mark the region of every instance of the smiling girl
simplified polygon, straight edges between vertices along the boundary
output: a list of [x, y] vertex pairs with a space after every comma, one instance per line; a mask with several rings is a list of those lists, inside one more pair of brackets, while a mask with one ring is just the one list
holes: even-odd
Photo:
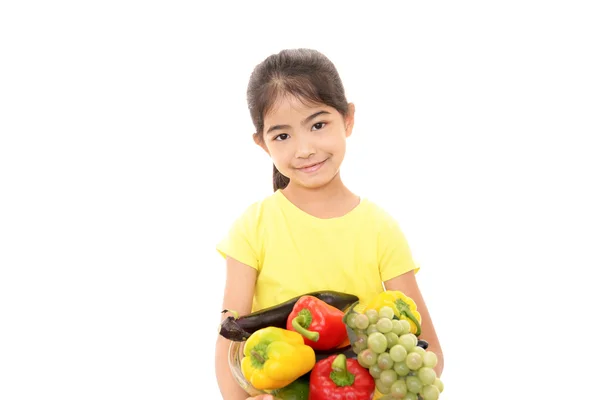
[[[251, 76], [247, 92], [249, 110], [255, 127], [254, 140], [272, 159], [274, 192], [249, 206], [237, 219], [224, 239], [218, 244], [217, 249], [225, 259], [227, 269], [222, 308], [236, 310], [242, 315], [281, 303], [293, 297], [317, 290], [333, 290], [354, 294], [362, 300], [368, 300], [385, 290], [399, 290], [414, 300], [422, 317], [422, 338], [429, 342], [429, 349], [438, 355], [437, 373], [440, 377], [443, 367], [443, 354], [430, 316], [415, 277], [417, 269], [406, 240], [396, 220], [378, 205], [354, 193], [343, 183], [340, 172], [346, 151], [346, 141], [353, 131], [355, 107], [346, 100], [343, 84], [334, 65], [320, 52], [307, 49], [292, 49], [271, 55], [255, 68]], [[230, 343], [220, 335], [217, 340], [216, 371], [219, 386], [224, 400], [243, 400], [248, 396], [235, 382], [229, 370], [227, 353]], [[253, 399], [267, 399], [271, 396], [259, 396]]]

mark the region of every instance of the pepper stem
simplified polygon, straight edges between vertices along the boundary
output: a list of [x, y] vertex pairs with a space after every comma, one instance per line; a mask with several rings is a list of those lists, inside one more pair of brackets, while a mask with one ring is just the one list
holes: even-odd
[[354, 383], [355, 375], [347, 370], [346, 356], [342, 353], [337, 356], [334, 360], [331, 366], [332, 370], [330, 374], [330, 378], [336, 385], [340, 387], [345, 386], [350, 386]]
[[298, 316], [292, 319], [292, 325], [295, 330], [303, 336], [307, 338], [312, 341], [318, 341], [319, 337], [319, 333], [318, 332], [310, 331], [306, 329], [302, 326], [302, 322], [303, 320], [302, 316]]
[[416, 326], [417, 330], [415, 334], [418, 337], [421, 333], [421, 327], [420, 323], [414, 315], [410, 309], [409, 305], [407, 303], [400, 299], [396, 299], [396, 307], [398, 310], [400, 314], [405, 316], [413, 322]]
[[318, 341], [319, 337], [319, 332], [309, 331], [308, 328], [312, 322], [312, 315], [310, 311], [306, 307], [298, 313], [296, 317], [292, 319], [292, 325], [295, 330], [303, 336], [307, 338], [312, 341]]
[[265, 359], [261, 353], [255, 350], [252, 350], [250, 353], [254, 360], [260, 364], [264, 364], [265, 360]]

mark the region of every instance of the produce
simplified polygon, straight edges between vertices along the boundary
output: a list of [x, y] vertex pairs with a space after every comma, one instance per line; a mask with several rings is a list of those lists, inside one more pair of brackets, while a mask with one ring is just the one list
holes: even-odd
[[256, 331], [249, 337], [244, 346], [244, 356], [241, 362], [242, 373], [247, 381], [251, 383], [254, 388], [261, 390], [269, 390], [280, 389], [288, 385], [310, 371], [316, 363], [315, 352], [310, 346], [305, 345], [303, 336], [296, 332], [276, 327], [266, 327]]
[[392, 308], [392, 315], [387, 315], [391, 320], [394, 315], [399, 319], [408, 321], [410, 328], [410, 332], [417, 336], [421, 335], [421, 317], [413, 300], [400, 291], [383, 291], [364, 306], [365, 310], [374, 310], [370, 312], [378, 312], [385, 306]]
[[343, 342], [348, 339], [348, 336], [345, 323], [343, 322], [344, 312], [313, 296], [302, 296], [296, 303], [287, 320], [287, 329], [296, 331], [304, 337], [304, 342], [316, 350], [330, 350], [336, 348]]
[[327, 358], [332, 355], [344, 354], [347, 358], [354, 358], [357, 356], [353, 350], [351, 345], [345, 346], [336, 348], [329, 350], [315, 350], [316, 358], [317, 361]]
[[[303, 296], [297, 296], [287, 301], [277, 305], [239, 317], [236, 312], [232, 310], [223, 310], [222, 313], [230, 312], [234, 316], [229, 316], [222, 321], [219, 328], [220, 335], [232, 341], [244, 341], [248, 339], [253, 332], [266, 327], [273, 327], [286, 328], [288, 317], [297, 301]], [[358, 301], [358, 297], [354, 295], [335, 291], [315, 291], [304, 295], [312, 296], [340, 310], [345, 310], [352, 304]]]
[[240, 317], [234, 311], [224, 310], [233, 314], [225, 319], [220, 326], [220, 335], [243, 344], [243, 357], [240, 363], [241, 372], [250, 385], [259, 390], [272, 394], [279, 400], [334, 400], [338, 399], [371, 400], [437, 400], [445, 388], [435, 371], [438, 355], [428, 350], [429, 343], [421, 337], [421, 317], [413, 300], [399, 291], [383, 292], [366, 302], [359, 302], [356, 296], [339, 292], [323, 291], [304, 294], [273, 307]]
[[343, 400], [347, 399], [360, 400], [371, 400], [375, 386], [374, 378], [370, 375], [368, 370], [361, 366], [356, 359], [348, 359], [343, 354], [331, 356], [318, 362], [314, 367], [310, 376], [310, 400]]
[[270, 393], [279, 400], [308, 400], [309, 396], [309, 378], [299, 378], [290, 384], [280, 389], [275, 390]]
[[[434, 368], [437, 364], [437, 357], [435, 353], [427, 350], [428, 344], [425, 340], [419, 340], [415, 334], [410, 331], [414, 327], [408, 322], [413, 319], [398, 319], [396, 312], [399, 298], [404, 304], [409, 304], [409, 311], [405, 313], [415, 315], [416, 309], [411, 308], [412, 300], [403, 295], [394, 294], [396, 309], [389, 305], [388, 298], [383, 298], [378, 302], [372, 302], [364, 308], [364, 313], [355, 313], [352, 306], [345, 316], [344, 321], [357, 337], [353, 347], [360, 365], [369, 370], [370, 375], [375, 379], [376, 394], [383, 397], [375, 397], [380, 400], [396, 399], [417, 400], [419, 397], [424, 400], [437, 400], [443, 389], [443, 384], [436, 374]], [[379, 309], [369, 307], [373, 305]]]

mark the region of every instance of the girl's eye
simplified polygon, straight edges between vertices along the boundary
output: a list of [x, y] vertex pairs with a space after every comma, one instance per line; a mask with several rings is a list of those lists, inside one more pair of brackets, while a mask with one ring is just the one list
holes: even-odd
[[320, 130], [324, 128], [326, 124], [325, 122], [319, 122], [313, 125], [313, 130]]
[[289, 136], [288, 134], [279, 134], [281, 135], [277, 135], [274, 139], [274, 140], [278, 140], [280, 141], [285, 140], [290, 137]]

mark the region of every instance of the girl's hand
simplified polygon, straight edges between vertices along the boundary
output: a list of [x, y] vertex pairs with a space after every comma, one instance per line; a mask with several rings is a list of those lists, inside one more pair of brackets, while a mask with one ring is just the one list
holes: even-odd
[[248, 398], [245, 400], [277, 400], [276, 398], [271, 395], [262, 394], [257, 396]]

